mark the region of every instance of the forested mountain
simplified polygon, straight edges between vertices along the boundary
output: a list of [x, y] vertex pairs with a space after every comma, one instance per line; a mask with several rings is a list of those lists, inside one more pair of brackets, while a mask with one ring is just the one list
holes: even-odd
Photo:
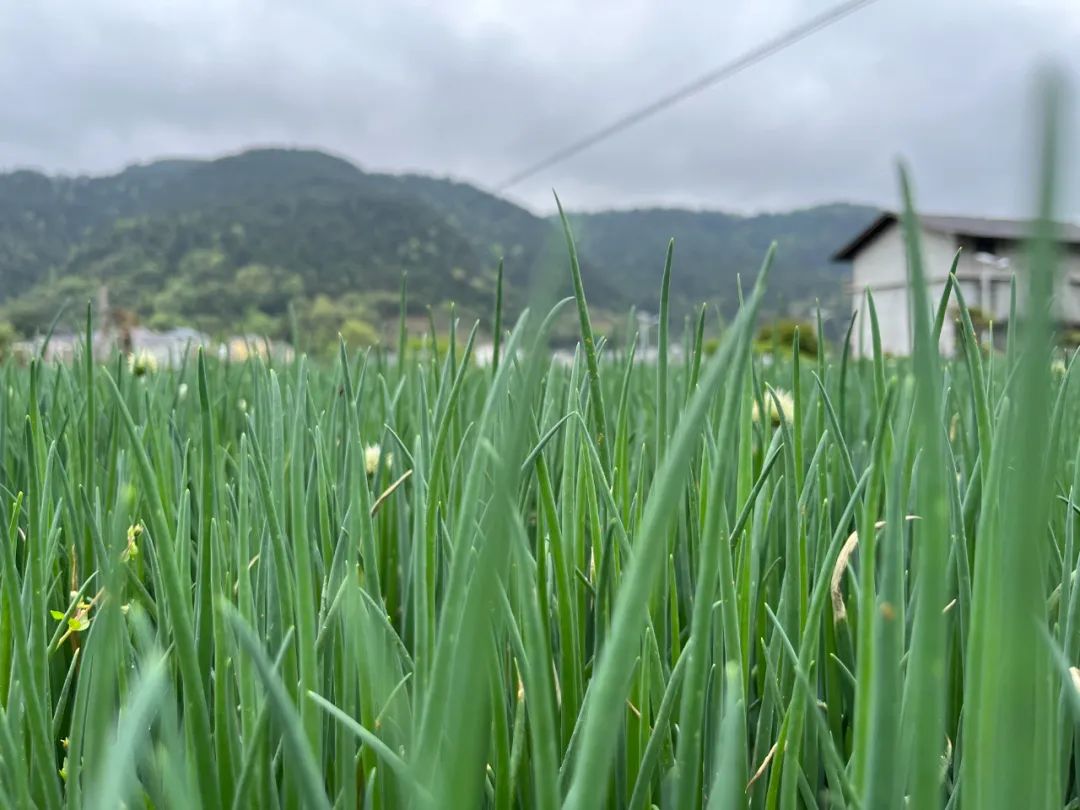
[[[515, 310], [525, 303], [532, 281], [549, 272], [562, 292], [569, 289], [564, 244], [556, 223], [466, 184], [422, 176], [367, 173], [344, 160], [316, 151], [259, 149], [215, 160], [169, 160], [133, 167], [108, 177], [52, 177], [25, 170], [0, 175], [0, 317], [25, 334], [44, 328], [65, 302], [75, 303], [74, 313], [105, 282], [113, 305], [127, 309], [151, 326], [190, 324], [211, 332], [288, 333], [288, 304], [294, 302], [301, 327], [335, 334], [341, 328], [359, 341], [374, 338], [397, 311], [402, 272], [408, 272], [409, 299], [415, 313], [453, 301], [464, 315], [485, 315], [490, 309], [498, 260], [505, 258], [508, 309]], [[659, 209], [573, 215], [587, 291], [594, 306], [616, 313], [633, 303], [654, 309], [666, 241], [677, 238], [673, 291], [677, 304], [714, 300], [729, 312], [735, 304], [735, 274], [752, 278], [770, 240], [780, 240], [773, 303], [776, 309], [818, 297], [831, 301], [838, 295], [845, 268], [828, 264], [829, 253], [872, 217], [872, 209], [838, 204], [778, 215], [743, 217], [717, 213]]]
[[606, 272], [617, 273], [626, 288], [645, 295], [638, 303], [644, 305], [655, 299], [655, 291], [662, 269], [667, 241], [675, 239], [672, 285], [674, 297], [690, 304], [711, 300], [729, 315], [737, 308], [737, 276], [741, 275], [747, 291], [772, 241], [778, 244], [769, 286], [771, 310], [805, 313], [812, 309], [817, 298], [830, 305], [836, 304], [849, 268], [830, 262], [828, 257], [873, 219], [877, 210], [862, 206], [835, 204], [776, 214], [742, 216], [719, 212], [657, 208], [574, 215], [572, 223], [579, 250]]

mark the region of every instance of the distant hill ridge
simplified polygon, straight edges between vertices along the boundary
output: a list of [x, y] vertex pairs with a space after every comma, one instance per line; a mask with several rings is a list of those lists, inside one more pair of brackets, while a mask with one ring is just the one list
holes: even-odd
[[[294, 300], [303, 326], [333, 334], [346, 325], [358, 342], [372, 338], [396, 311], [402, 272], [408, 272], [409, 299], [416, 312], [454, 300], [463, 314], [485, 316], [490, 308], [498, 260], [505, 259], [508, 308], [515, 311], [526, 302], [531, 281], [542, 271], [558, 274], [558, 286], [567, 291], [565, 248], [555, 222], [466, 183], [426, 176], [370, 173], [341, 158], [313, 150], [256, 149], [212, 160], [171, 159], [129, 167], [112, 176], [59, 178], [24, 169], [0, 175], [0, 316], [25, 333], [44, 328], [64, 301], [84, 302], [102, 282], [108, 284], [113, 304], [133, 311], [145, 322], [160, 326], [186, 324], [210, 331], [287, 332], [289, 300]], [[735, 307], [735, 275], [751, 281], [770, 241], [781, 242], [772, 284], [774, 308], [780, 310], [815, 300], [837, 303], [845, 268], [829, 263], [829, 253], [877, 213], [865, 206], [827, 205], [781, 214], [742, 216], [717, 212], [656, 208], [571, 215], [591, 305], [616, 313], [633, 304], [654, 309], [666, 240], [676, 237], [673, 297], [678, 311], [709, 299], [729, 314]]]

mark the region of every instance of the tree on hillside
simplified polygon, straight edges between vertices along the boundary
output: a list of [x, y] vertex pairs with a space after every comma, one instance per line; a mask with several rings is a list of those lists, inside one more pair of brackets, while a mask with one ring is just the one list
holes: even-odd
[[359, 294], [351, 293], [335, 300], [322, 294], [301, 303], [297, 310], [297, 318], [300, 330], [301, 349], [315, 356], [330, 357], [337, 351], [340, 335], [351, 349], [363, 348], [377, 343], [379, 338], [378, 330], [371, 322], [367, 306]]
[[796, 328], [799, 333], [799, 347], [800, 355], [811, 356], [816, 356], [818, 349], [818, 338], [814, 326], [810, 323], [784, 318], [763, 325], [755, 336], [754, 347], [758, 352], [777, 353], [789, 353], [793, 344]]
[[12, 324], [6, 321], [0, 321], [0, 361], [7, 359], [12, 345], [16, 342], [17, 335], [15, 329]]

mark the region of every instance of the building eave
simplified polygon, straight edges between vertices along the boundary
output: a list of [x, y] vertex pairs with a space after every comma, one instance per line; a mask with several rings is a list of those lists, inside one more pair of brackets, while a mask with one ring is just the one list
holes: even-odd
[[[1019, 242], [1028, 238], [1033, 223], [1025, 220], [992, 219], [946, 215], [919, 215], [918, 220], [922, 230], [961, 238], [975, 238], [984, 237], [1011, 242]], [[850, 262], [868, 244], [890, 225], [899, 221], [899, 215], [893, 211], [885, 211], [831, 257], [835, 262]], [[1059, 222], [1057, 226], [1059, 243], [1067, 245], [1080, 245], [1080, 226], [1067, 222]]]
[[898, 217], [895, 213], [886, 211], [882, 213], [843, 247], [832, 255], [831, 260], [835, 262], [848, 262], [853, 260], [855, 256], [863, 247], [874, 239], [886, 228], [897, 221]]

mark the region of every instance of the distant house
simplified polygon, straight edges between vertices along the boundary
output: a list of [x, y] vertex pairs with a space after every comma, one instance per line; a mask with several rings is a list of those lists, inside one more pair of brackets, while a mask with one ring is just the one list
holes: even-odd
[[[1015, 272], [1022, 275], [1024, 260], [1022, 243], [1031, 230], [1029, 221], [946, 216], [919, 216], [922, 255], [931, 300], [935, 303], [940, 299], [955, 253], [962, 249], [955, 274], [965, 301], [978, 317], [994, 323], [996, 335], [1004, 333], [1010, 306], [1010, 280]], [[878, 316], [883, 352], [902, 356], [911, 352], [912, 334], [904, 241], [897, 213], [883, 213], [832, 257], [837, 261], [853, 262], [851, 290], [855, 310], [860, 313], [852, 337], [854, 353], [868, 355], [872, 352], [870, 320], [866, 311], [865, 292], [871, 290]], [[1064, 247], [1057, 295], [1057, 317], [1068, 326], [1080, 325], [1080, 226], [1065, 224], [1059, 232]], [[942, 329], [940, 349], [943, 354], [952, 354], [957, 346], [955, 328]]]
[[72, 333], [54, 333], [46, 344], [45, 338], [40, 336], [17, 342], [13, 346], [13, 356], [23, 362], [28, 362], [32, 357], [42, 356], [44, 360], [51, 362], [69, 363], [73, 362], [83, 341], [83, 337]]
[[230, 336], [220, 345], [218, 350], [220, 358], [235, 361], [242, 361], [256, 357], [266, 360], [272, 359], [282, 362], [291, 362], [296, 357], [293, 348], [288, 344], [276, 341], [272, 341], [265, 337], [253, 334]]
[[[200, 347], [210, 347], [210, 339], [202, 333], [186, 327], [181, 327], [160, 332], [136, 325], [128, 331], [133, 353], [152, 357], [158, 366], [165, 368], [178, 366], [186, 354], [192, 354]], [[46, 361], [71, 363], [77, 357], [85, 341], [85, 334], [55, 333], [46, 341], [42, 335], [16, 345], [16, 350], [27, 358], [42, 354]], [[112, 331], [95, 330], [92, 337], [95, 358], [100, 361], [106, 361], [119, 349], [117, 337]]]
[[[135, 326], [126, 331], [132, 354], [151, 357], [159, 368], [178, 368], [187, 356], [191, 360], [200, 347], [209, 352], [215, 348], [220, 359], [241, 361], [254, 357], [288, 363], [295, 359], [295, 352], [289, 344], [255, 335], [242, 335], [230, 337], [217, 345], [207, 334], [187, 327], [179, 327], [160, 332], [141, 326]], [[66, 333], [54, 333], [46, 344], [44, 336], [40, 336], [15, 344], [14, 352], [17, 357], [28, 359], [41, 354], [46, 361], [69, 363], [74, 361], [81, 351], [85, 340], [84, 334]], [[109, 360], [121, 347], [117, 336], [113, 331], [95, 330], [92, 338], [95, 358], [100, 362]]]
[[180, 327], [161, 332], [139, 326], [130, 329], [131, 344], [134, 352], [141, 355], [151, 355], [161, 367], [172, 367], [179, 366], [185, 355], [194, 355], [199, 347], [210, 347], [210, 339], [204, 334], [191, 328]]

